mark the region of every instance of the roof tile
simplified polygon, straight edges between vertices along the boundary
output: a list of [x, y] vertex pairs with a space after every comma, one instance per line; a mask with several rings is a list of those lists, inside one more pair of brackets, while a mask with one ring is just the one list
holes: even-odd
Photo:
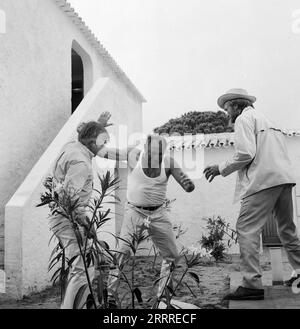
[[[168, 148], [172, 150], [188, 149], [197, 148], [226, 148], [233, 147], [235, 143], [234, 138], [234, 133], [221, 133], [217, 134], [202, 134], [194, 135], [174, 136], [170, 136], [166, 138], [168, 143]], [[300, 131], [290, 131], [283, 133], [288, 137], [300, 137]]]

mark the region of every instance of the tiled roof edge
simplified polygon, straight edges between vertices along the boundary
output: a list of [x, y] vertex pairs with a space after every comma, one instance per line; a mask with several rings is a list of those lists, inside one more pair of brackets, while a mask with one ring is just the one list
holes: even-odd
[[[182, 149], [205, 148], [224, 148], [233, 147], [235, 143], [234, 140], [234, 133], [218, 133], [214, 134], [199, 134], [195, 135], [189, 134], [182, 136], [174, 136], [166, 137], [168, 144], [169, 149]], [[300, 131], [283, 131], [284, 135], [288, 137], [300, 137]]]

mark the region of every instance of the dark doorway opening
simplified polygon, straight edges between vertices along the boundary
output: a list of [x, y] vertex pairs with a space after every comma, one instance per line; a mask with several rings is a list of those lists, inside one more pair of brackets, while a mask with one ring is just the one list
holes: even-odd
[[80, 56], [73, 48], [72, 51], [72, 114], [73, 114], [83, 99], [84, 97], [84, 71], [83, 62]]

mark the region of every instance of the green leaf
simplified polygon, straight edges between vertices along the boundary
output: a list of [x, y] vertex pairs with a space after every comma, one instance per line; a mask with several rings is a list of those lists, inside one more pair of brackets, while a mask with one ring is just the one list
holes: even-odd
[[187, 283], [185, 281], [184, 285], [185, 284], [195, 299], [197, 297], [193, 291]]
[[143, 303], [142, 294], [139, 288], [135, 288], [133, 292], [133, 293], [136, 297], [136, 298], [139, 303]]
[[106, 250], [110, 250], [110, 248], [107, 242], [103, 241], [99, 241], [99, 244], [102, 248]]
[[57, 269], [52, 276], [50, 281], [54, 281], [54, 282], [60, 277], [60, 273], [62, 268], [61, 267]]
[[162, 280], [168, 276], [169, 275], [164, 275], [166, 276], [160, 277], [157, 279], [156, 279], [152, 285], [154, 287]]
[[171, 286], [170, 285], [166, 285], [168, 286], [166, 287], [169, 292], [174, 296], [176, 296], [175, 292]]
[[196, 273], [189, 271], [186, 273], [196, 282], [198, 286], [200, 285], [200, 281], [199, 277]]

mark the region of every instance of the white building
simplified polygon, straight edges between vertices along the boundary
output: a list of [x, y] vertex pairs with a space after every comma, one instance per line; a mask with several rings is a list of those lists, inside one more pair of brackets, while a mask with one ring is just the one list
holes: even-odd
[[47, 209], [36, 208], [41, 191], [41, 183], [49, 172], [53, 161], [65, 142], [74, 137], [77, 125], [84, 120], [95, 119], [105, 110], [110, 110], [115, 125], [109, 131], [118, 135], [116, 129], [119, 124], [127, 127], [127, 134], [142, 131], [142, 104], [145, 100], [137, 89], [77, 14], [65, 0], [0, 0], [0, 110], [2, 120], [0, 122], [0, 182], [0, 266], [5, 268], [7, 296], [19, 298], [30, 292], [44, 287], [49, 284], [49, 275], [47, 271], [49, 252], [48, 242], [50, 235], [47, 220]]

